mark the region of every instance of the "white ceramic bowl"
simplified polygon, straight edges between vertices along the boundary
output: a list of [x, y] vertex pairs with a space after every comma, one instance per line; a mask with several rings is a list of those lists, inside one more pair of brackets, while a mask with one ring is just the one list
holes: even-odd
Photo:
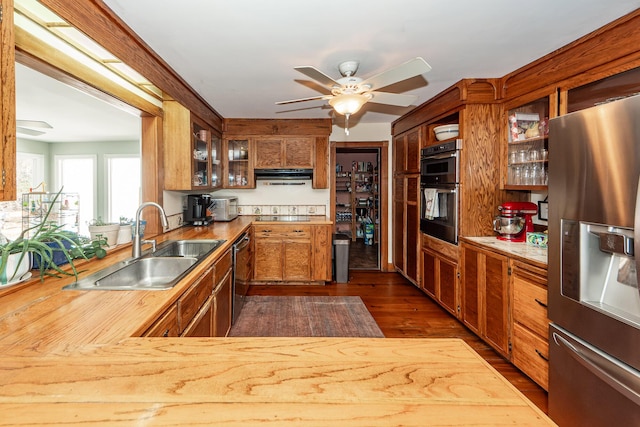
[[459, 135], [459, 124], [452, 124], [450, 125], [446, 125], [438, 126], [434, 128], [435, 135], [437, 140], [440, 141], [456, 137]]

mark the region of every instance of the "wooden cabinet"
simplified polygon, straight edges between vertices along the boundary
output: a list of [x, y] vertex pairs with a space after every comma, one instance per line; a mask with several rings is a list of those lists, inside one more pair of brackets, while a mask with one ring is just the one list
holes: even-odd
[[231, 250], [228, 250], [211, 266], [178, 298], [143, 335], [147, 336], [168, 337], [200, 337], [223, 336], [227, 335], [231, 325], [232, 283], [232, 265]]
[[418, 284], [418, 266], [419, 238], [420, 234], [419, 227], [419, 174], [399, 174], [394, 176], [393, 197], [393, 232], [394, 236], [393, 253], [394, 267], [415, 284]]
[[0, 5], [2, 12], [0, 23], [0, 111], [2, 116], [0, 122], [0, 201], [6, 201], [16, 200], [16, 126], [15, 61], [15, 47], [13, 0], [0, 0]]
[[517, 100], [506, 105], [507, 110], [504, 124], [507, 129], [505, 137], [507, 147], [503, 151], [506, 160], [502, 164], [506, 165], [506, 170], [502, 171], [503, 187], [510, 190], [546, 190], [547, 186], [548, 154], [548, 120], [556, 116], [555, 112], [557, 108], [557, 96], [554, 94], [519, 105], [513, 105], [521, 101]]
[[176, 337], [180, 336], [180, 331], [178, 321], [178, 306], [175, 302], [142, 336], [155, 337]]
[[[242, 179], [238, 185], [237, 177], [229, 172], [229, 187], [237, 187], [254, 188], [253, 168], [313, 168], [313, 174], [312, 187], [318, 189], [329, 188], [329, 138], [332, 128], [330, 119], [226, 119], [224, 137], [228, 141], [245, 140], [250, 146], [249, 160], [247, 164], [247, 185], [243, 184]], [[239, 168], [242, 164], [234, 164]], [[245, 169], [241, 169], [241, 176]]]
[[282, 138], [255, 138], [254, 161], [254, 167], [259, 169], [262, 168], [268, 169], [279, 168], [313, 168], [314, 152], [314, 146], [315, 140], [311, 137], [284, 137]]
[[394, 157], [393, 161], [394, 167], [394, 174], [399, 173], [420, 173], [420, 150], [424, 137], [424, 130], [422, 126], [414, 128], [394, 137], [393, 139], [394, 149], [393, 148]]
[[421, 267], [420, 288], [434, 299], [448, 311], [458, 318], [460, 314], [460, 295], [458, 257], [458, 247], [435, 238], [422, 234]]
[[164, 145], [164, 189], [169, 190], [190, 190], [209, 191], [222, 187], [220, 154], [221, 148], [220, 135], [206, 123], [194, 115], [186, 108], [176, 101], [167, 99], [163, 104], [164, 116], [163, 127]]
[[509, 357], [509, 309], [508, 298], [509, 282], [508, 278], [509, 266], [509, 259], [505, 256], [462, 242], [461, 247], [462, 279], [461, 294], [461, 321], [495, 349], [506, 357]]
[[227, 172], [224, 177], [223, 184], [224, 188], [255, 188], [255, 182], [253, 173], [252, 152], [254, 145], [250, 137], [235, 137], [233, 139], [224, 139], [223, 150], [223, 161]]
[[547, 305], [547, 270], [513, 260], [511, 264], [512, 317], [512, 363], [516, 366], [547, 391], [548, 387], [548, 358], [549, 354], [548, 335], [549, 323]]
[[232, 302], [233, 294], [232, 275], [231, 271], [227, 271], [226, 275], [221, 280], [214, 291], [214, 300], [213, 331], [211, 336], [219, 337], [223, 337], [227, 336], [230, 330], [232, 321]]
[[312, 251], [311, 232], [311, 226], [299, 225], [254, 225], [255, 262], [254, 271], [254, 280], [259, 281], [311, 281], [311, 255]]
[[253, 226], [254, 240], [254, 272], [253, 281], [258, 282], [323, 282], [331, 280], [331, 225], [273, 224], [258, 224]]

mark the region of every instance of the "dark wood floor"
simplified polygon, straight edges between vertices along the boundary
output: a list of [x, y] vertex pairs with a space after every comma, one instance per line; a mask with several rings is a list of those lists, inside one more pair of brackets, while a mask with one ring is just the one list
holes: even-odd
[[466, 328], [456, 319], [399, 274], [395, 273], [382, 273], [378, 271], [369, 272], [351, 270], [349, 284], [338, 284], [332, 283], [325, 286], [251, 286], [248, 295], [331, 295], [360, 296], [386, 337], [391, 338], [403, 338], [416, 337], [425, 338], [454, 337], [463, 339], [490, 364], [544, 412], [547, 413], [547, 393]]
[[379, 261], [378, 244], [370, 245], [365, 245], [363, 238], [355, 241], [350, 242], [349, 255], [349, 268], [351, 269], [380, 270]]

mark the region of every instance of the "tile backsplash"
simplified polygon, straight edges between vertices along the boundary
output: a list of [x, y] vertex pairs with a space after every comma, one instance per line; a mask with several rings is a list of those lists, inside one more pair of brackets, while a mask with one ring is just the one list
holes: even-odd
[[241, 215], [326, 215], [326, 205], [238, 205], [238, 213]]

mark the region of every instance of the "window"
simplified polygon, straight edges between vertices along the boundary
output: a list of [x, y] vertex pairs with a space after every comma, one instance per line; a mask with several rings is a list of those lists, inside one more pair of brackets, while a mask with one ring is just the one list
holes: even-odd
[[[20, 234], [22, 230], [22, 194], [27, 193], [32, 189], [35, 191], [42, 191], [44, 183], [44, 155], [21, 152], [16, 152], [16, 187], [17, 201], [5, 202], [0, 203], [0, 231], [4, 237], [10, 240], [15, 240]], [[44, 188], [48, 191], [50, 189]]]
[[96, 166], [97, 160], [95, 155], [54, 155], [55, 173], [55, 191], [58, 191], [62, 186], [65, 193], [78, 193], [79, 197], [79, 234], [89, 236], [88, 223], [95, 218], [96, 207], [97, 177]]
[[107, 187], [107, 204], [108, 220], [112, 222], [118, 222], [121, 217], [132, 219], [140, 203], [141, 185], [141, 164], [139, 156], [110, 155], [106, 155]]

